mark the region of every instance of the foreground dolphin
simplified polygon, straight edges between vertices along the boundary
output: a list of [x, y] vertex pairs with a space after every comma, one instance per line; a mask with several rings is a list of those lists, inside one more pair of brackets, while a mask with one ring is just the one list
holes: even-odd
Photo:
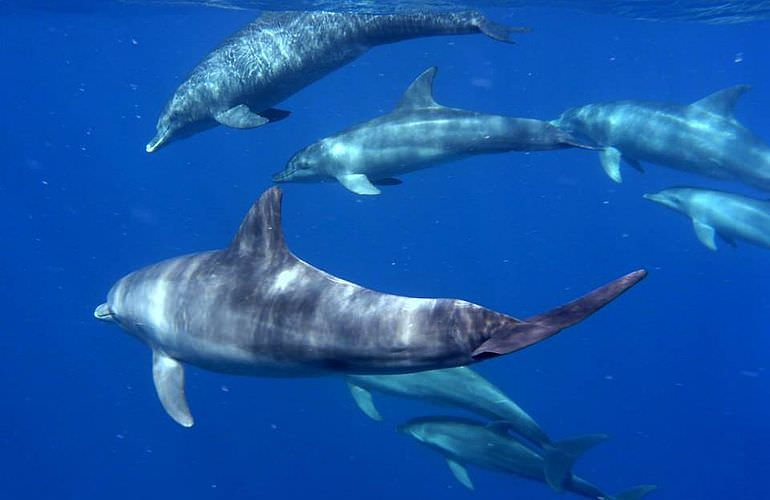
[[219, 124], [237, 128], [253, 128], [284, 117], [289, 113], [272, 107], [316, 80], [352, 61], [374, 46], [413, 38], [440, 35], [481, 33], [499, 41], [510, 42], [511, 33], [527, 29], [503, 26], [490, 21], [477, 12], [441, 13], [435, 12], [407, 14], [377, 15], [315, 11], [311, 12], [288, 12], [265, 12], [205, 57], [178, 88], [157, 121], [157, 134], [146, 146], [147, 152], [153, 152], [173, 138], [186, 136]]
[[726, 241], [735, 247], [735, 239], [741, 239], [753, 244], [770, 248], [770, 201], [757, 199], [726, 192], [686, 187], [666, 189], [656, 194], [644, 194], [645, 198], [680, 212], [691, 218], [696, 235], [701, 243], [711, 250], [716, 250], [715, 234], [719, 234]]
[[291, 158], [284, 171], [274, 174], [274, 182], [309, 182], [335, 178], [347, 189], [361, 195], [375, 195], [381, 192], [371, 181], [397, 182], [390, 177], [477, 154], [560, 149], [570, 147], [581, 147], [570, 134], [544, 121], [488, 114], [445, 107], [437, 103], [433, 97], [433, 80], [437, 70], [432, 66], [420, 75], [407, 89], [396, 108], [387, 114], [325, 138], [305, 148]]
[[604, 148], [599, 159], [605, 171], [615, 182], [621, 182], [620, 163], [621, 158], [640, 170], [640, 162], [645, 161], [720, 179], [739, 181], [764, 190], [770, 190], [770, 146], [735, 120], [733, 112], [737, 101], [750, 87], [739, 85], [716, 92], [688, 106], [662, 102], [622, 101], [592, 104], [568, 110], [553, 123], [575, 134], [589, 139]]
[[505, 422], [511, 430], [542, 448], [545, 465], [545, 476], [549, 484], [561, 485], [577, 457], [572, 451], [572, 441], [566, 441], [565, 447], [560, 443], [554, 443], [533, 419], [521, 408], [490, 382], [468, 367], [456, 367], [414, 373], [387, 375], [350, 375], [346, 376], [353, 398], [364, 413], [374, 420], [381, 420], [381, 416], [373, 403], [370, 389], [396, 396], [417, 399], [444, 405], [459, 407], [497, 421]]
[[281, 190], [275, 187], [265, 192], [249, 211], [228, 248], [178, 257], [136, 271], [119, 280], [109, 292], [107, 302], [95, 308], [95, 318], [114, 322], [149, 345], [153, 352], [153, 376], [159, 398], [169, 415], [184, 427], [194, 422], [185, 399], [183, 361], [217, 372], [259, 376], [307, 376], [340, 373], [400, 373], [465, 365], [523, 349], [585, 319], [642, 279], [646, 273], [642, 270], [626, 275], [562, 307], [522, 321], [461, 300], [408, 298], [375, 292], [330, 275], [295, 257], [286, 247], [280, 223]]
[[[443, 455], [455, 478], [467, 488], [474, 489], [465, 466], [469, 464], [513, 474], [542, 482], [546, 481], [543, 457], [508, 435], [504, 426], [494, 424], [486, 426], [472, 420], [453, 417], [425, 417], [411, 420], [399, 426], [399, 430]], [[590, 483], [574, 475], [569, 471], [567, 477], [558, 489], [572, 492], [583, 497], [601, 500], [637, 500], [656, 488], [652, 486], [639, 486], [613, 496], [606, 494]], [[605, 434], [578, 438], [564, 444], [572, 447], [574, 454], [579, 455], [606, 439]]]

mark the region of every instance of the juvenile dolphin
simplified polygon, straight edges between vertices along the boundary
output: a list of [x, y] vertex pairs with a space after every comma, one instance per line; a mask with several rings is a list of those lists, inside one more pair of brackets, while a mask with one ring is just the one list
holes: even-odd
[[407, 14], [377, 15], [315, 11], [311, 12], [287, 12], [264, 12], [204, 58], [177, 89], [158, 120], [156, 136], [146, 145], [147, 152], [153, 152], [173, 138], [183, 137], [218, 124], [236, 128], [255, 128], [288, 115], [287, 111], [273, 109], [273, 106], [334, 70], [352, 61], [374, 46], [415, 38], [440, 35], [482, 33], [494, 39], [509, 43], [511, 33], [528, 30], [524, 28], [503, 26], [488, 20], [478, 12], [440, 13], [436, 12]]
[[265, 192], [247, 214], [231, 244], [225, 249], [178, 257], [138, 270], [120, 279], [109, 292], [107, 302], [96, 307], [95, 318], [115, 323], [147, 344], [153, 352], [153, 376], [158, 396], [169, 415], [184, 427], [194, 424], [184, 396], [184, 362], [217, 372], [258, 376], [308, 376], [338, 373], [400, 373], [465, 365], [513, 352], [546, 339], [565, 328], [578, 323], [642, 279], [646, 273], [642, 270], [630, 273], [562, 307], [524, 321], [460, 300], [410, 298], [375, 292], [328, 274], [295, 257], [286, 247], [280, 223], [281, 190], [275, 187]]
[[616, 182], [621, 182], [620, 159], [641, 170], [640, 162], [645, 161], [720, 179], [739, 181], [763, 190], [770, 190], [770, 146], [739, 123], [734, 116], [734, 108], [739, 98], [750, 88], [746, 85], [738, 85], [714, 93], [689, 105], [643, 101], [622, 101], [592, 104], [568, 110], [553, 123], [581, 137], [587, 138], [604, 148], [600, 154], [601, 164], [607, 174]]
[[462, 408], [486, 417], [494, 421], [504, 422], [514, 432], [542, 448], [545, 465], [545, 476], [549, 484], [559, 485], [563, 483], [577, 456], [573, 454], [572, 441], [567, 441], [565, 446], [552, 442], [544, 430], [521, 408], [500, 390], [480, 375], [468, 367], [457, 367], [413, 373], [386, 375], [347, 375], [346, 379], [354, 399], [361, 410], [372, 419], [381, 421], [381, 417], [372, 400], [371, 390], [382, 392], [396, 396], [409, 398]]
[[274, 182], [310, 182], [334, 178], [349, 190], [361, 195], [375, 195], [381, 192], [373, 183], [394, 183], [393, 176], [478, 154], [561, 149], [569, 147], [582, 147], [570, 134], [547, 122], [537, 120], [487, 114], [442, 106], [433, 99], [433, 82], [437, 69], [432, 67], [422, 73], [409, 87], [394, 110], [389, 113], [325, 138], [305, 148], [291, 158], [284, 170], [273, 175]]
[[757, 199], [726, 192], [688, 187], [680, 187], [666, 189], [656, 194], [644, 194], [644, 198], [678, 211], [691, 218], [694, 230], [700, 242], [711, 250], [716, 250], [715, 234], [719, 234], [728, 243], [735, 246], [735, 239], [741, 239], [753, 244], [770, 248], [770, 201]]
[[[472, 420], [453, 417], [425, 417], [413, 419], [399, 426], [399, 430], [444, 456], [451, 471], [456, 479], [468, 489], [474, 488], [466, 468], [469, 464], [513, 474], [529, 479], [546, 482], [543, 457], [508, 435], [504, 426], [494, 425], [485, 425]], [[607, 495], [595, 486], [570, 472], [560, 488], [584, 497], [600, 500], [637, 500], [656, 488], [654, 486], [638, 486], [616, 495]], [[578, 438], [564, 444], [571, 446], [575, 455], [579, 455], [606, 439], [606, 435], [595, 435]]]

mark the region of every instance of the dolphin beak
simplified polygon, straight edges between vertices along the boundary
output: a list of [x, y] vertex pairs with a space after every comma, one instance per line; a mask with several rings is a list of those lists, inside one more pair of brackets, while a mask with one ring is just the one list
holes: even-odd
[[94, 317], [102, 321], [114, 321], [113, 313], [107, 303], [102, 303], [95, 309], [94, 313]]
[[663, 203], [662, 195], [658, 194], [652, 194], [646, 193], [641, 196], [645, 199], [653, 201], [660, 203]]
[[170, 135], [170, 131], [167, 129], [162, 131], [158, 131], [154, 138], [147, 144], [145, 149], [147, 153], [151, 153], [155, 151], [159, 148], [166, 143]]
[[283, 182], [287, 180], [290, 174], [286, 171], [282, 171], [280, 172], [274, 173], [272, 176], [272, 181], [275, 182]]

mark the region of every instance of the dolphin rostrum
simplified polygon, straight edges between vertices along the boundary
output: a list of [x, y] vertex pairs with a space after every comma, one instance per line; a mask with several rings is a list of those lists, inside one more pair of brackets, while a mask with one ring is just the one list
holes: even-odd
[[[444, 457], [455, 478], [468, 489], [475, 489], [465, 467], [470, 464], [493, 470], [514, 474], [525, 478], [542, 482], [546, 482], [545, 464], [541, 455], [522, 444], [508, 434], [506, 426], [499, 423], [484, 425], [473, 420], [453, 417], [424, 417], [411, 420], [399, 426], [399, 430], [439, 453]], [[559, 485], [558, 491], [568, 491], [584, 497], [600, 500], [636, 500], [644, 497], [657, 487], [648, 485], [635, 487], [616, 495], [607, 495], [595, 486], [568, 471], [567, 475], [563, 483]], [[575, 455], [579, 456], [592, 447], [607, 439], [606, 435], [590, 435], [563, 442], [565, 447], [570, 447]]]
[[174, 138], [183, 137], [220, 124], [236, 128], [254, 128], [285, 117], [289, 112], [272, 108], [278, 103], [336, 69], [352, 61], [374, 46], [415, 38], [440, 35], [482, 33], [493, 39], [511, 43], [510, 34], [529, 30], [525, 28], [503, 26], [489, 20], [477, 12], [440, 13], [436, 12], [382, 15], [314, 11], [310, 12], [268, 12], [262, 14], [224, 42], [201, 61], [177, 89], [158, 120], [156, 136], [145, 146], [148, 153], [154, 151]]
[[340, 373], [401, 373], [465, 365], [513, 352], [541, 341], [586, 318], [642, 279], [647, 272], [641, 270], [628, 274], [568, 304], [524, 321], [461, 300], [412, 298], [379, 293], [332, 276], [295, 257], [286, 247], [280, 221], [281, 194], [277, 186], [265, 192], [248, 212], [231, 244], [225, 249], [173, 258], [134, 272], [120, 279], [109, 292], [107, 302], [95, 308], [94, 317], [116, 323], [153, 349], [153, 379], [162, 404], [172, 418], [186, 427], [194, 424], [185, 399], [183, 362], [213, 371], [254, 376], [307, 376]]
[[719, 234], [728, 243], [735, 246], [735, 239], [741, 239], [753, 244], [770, 248], [770, 200], [761, 200], [727, 192], [687, 187], [668, 188], [656, 194], [644, 194], [645, 198], [682, 213], [691, 218], [694, 230], [699, 241], [709, 249], [716, 250], [715, 234]]
[[405, 92], [396, 108], [389, 113], [320, 140], [295, 154], [282, 172], [274, 174], [273, 180], [277, 182], [310, 182], [328, 179], [336, 179], [349, 190], [362, 195], [375, 195], [381, 192], [374, 184], [399, 183], [391, 177], [478, 154], [561, 149], [569, 147], [583, 147], [568, 133], [545, 121], [487, 114], [442, 106], [435, 101], [433, 95], [433, 82], [437, 69], [431, 67], [418, 76]]
[[714, 93], [692, 104], [684, 105], [662, 102], [636, 101], [624, 101], [590, 104], [568, 110], [553, 123], [577, 135], [591, 140], [601, 147], [600, 160], [605, 171], [615, 182], [621, 182], [620, 163], [621, 159], [640, 170], [643, 161], [675, 168], [710, 177], [741, 182], [763, 190], [770, 190], [770, 146], [738, 122], [734, 116], [734, 109], [739, 98], [750, 88], [746, 85], [737, 85]]
[[504, 422], [514, 432], [540, 447], [542, 451], [546, 481], [557, 488], [564, 482], [573, 462], [578, 458], [573, 452], [571, 445], [572, 441], [566, 441], [566, 446], [553, 442], [533, 418], [495, 386], [467, 366], [411, 373], [387, 375], [347, 375], [346, 379], [355, 402], [366, 415], [375, 420], [381, 420], [381, 416], [374, 405], [370, 391], [373, 390], [396, 396], [422, 400], [438, 404], [462, 408], [491, 419], [496, 422]]

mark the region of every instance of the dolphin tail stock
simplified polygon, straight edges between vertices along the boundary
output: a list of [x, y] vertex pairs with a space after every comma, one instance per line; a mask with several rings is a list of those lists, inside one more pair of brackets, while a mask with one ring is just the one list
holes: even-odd
[[641, 485], [630, 488], [614, 495], [603, 497], [599, 500], [638, 500], [643, 498], [651, 492], [657, 489], [657, 486], [653, 485]]
[[525, 26], [506, 26], [490, 20], [480, 14], [476, 14], [473, 20], [473, 24], [477, 27], [480, 32], [488, 37], [498, 41], [514, 44], [517, 43], [510, 37], [515, 33], [524, 33], [531, 32], [531, 27]]
[[585, 452], [597, 445], [607, 440], [608, 436], [604, 434], [592, 434], [569, 439], [559, 442], [548, 444], [543, 446], [544, 469], [546, 481], [553, 489], [559, 492], [564, 491], [568, 481], [571, 477], [574, 464]]
[[524, 321], [514, 321], [493, 335], [473, 351], [472, 358], [477, 361], [499, 356], [517, 351], [546, 339], [571, 326], [577, 324], [603, 307], [643, 279], [647, 275], [647, 271], [642, 269], [632, 272], [613, 281], [569, 303], [558, 307], [543, 314], [532, 317]]

